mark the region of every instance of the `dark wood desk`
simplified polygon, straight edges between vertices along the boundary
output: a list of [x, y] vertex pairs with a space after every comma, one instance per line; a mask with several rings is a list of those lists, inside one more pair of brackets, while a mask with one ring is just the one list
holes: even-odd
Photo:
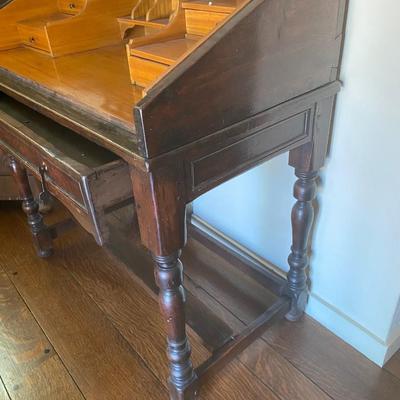
[[[214, 373], [253, 341], [275, 320], [284, 315], [291, 321], [297, 321], [304, 311], [307, 298], [307, 244], [313, 217], [312, 202], [315, 196], [318, 171], [324, 164], [329, 137], [334, 99], [341, 86], [337, 80], [342, 41], [346, 0], [253, 0], [238, 8], [235, 13], [177, 62], [175, 66], [147, 89], [131, 84], [123, 46], [117, 45], [54, 58], [21, 46], [0, 52], [0, 147], [11, 156], [11, 167], [24, 199], [24, 207], [40, 254], [45, 256], [51, 253], [52, 232], [46, 228], [28, 184], [26, 169], [45, 180], [49, 191], [66, 205], [81, 224], [94, 235], [100, 244], [108, 237], [101, 221], [105, 212], [129, 200], [133, 191], [142, 243], [153, 255], [161, 309], [166, 323], [170, 364], [170, 391], [172, 399], [194, 399], [201, 380]], [[185, 207], [199, 196], [231, 178], [283, 152], [290, 152], [289, 161], [298, 179], [294, 188], [295, 204], [292, 211], [293, 242], [288, 261], [290, 266], [285, 289], [277, 302], [239, 335], [233, 337], [204, 364], [197, 368], [192, 365], [186, 331], [180, 252], [186, 241]], [[110, 152], [103, 155], [101, 148]]]

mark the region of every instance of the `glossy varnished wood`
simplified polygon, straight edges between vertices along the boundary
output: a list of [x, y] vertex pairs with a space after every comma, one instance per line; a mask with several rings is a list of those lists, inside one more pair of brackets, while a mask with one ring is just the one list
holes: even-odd
[[[130, 83], [129, 73], [124, 47], [120, 45], [67, 56], [55, 59], [43, 54], [22, 48], [0, 52], [0, 88], [9, 94], [49, 115], [63, 124], [69, 126], [73, 125], [81, 134], [88, 136], [93, 140], [103, 143], [107, 142], [106, 146], [127, 157], [132, 156], [137, 150], [136, 139], [134, 134], [133, 115], [132, 111], [133, 107], [142, 97], [142, 89], [134, 86]], [[76, 120], [82, 126], [78, 127], [70, 119]], [[44, 90], [38, 92], [39, 87]], [[109, 128], [112, 122], [113, 129]]]
[[[300, 2], [293, 0], [288, 2], [255, 0], [248, 3], [197, 47], [166, 76], [149, 89], [147, 95], [136, 107], [136, 121], [137, 131], [149, 157], [163, 153], [225, 128], [283, 102], [336, 80], [342, 41], [343, 23], [346, 2], [342, 0], [309, 0]], [[174, 121], [172, 128], [165, 121]], [[254, 39], [249, 47], [248, 37]], [[186, 96], [175, 96], [184, 92]], [[225, 116], [215, 119], [214, 115]], [[282, 70], [282, 65], [288, 66]], [[187, 126], [193, 127], [188, 131]], [[229, 113], [224, 112], [229, 108]]]
[[[139, 255], [143, 250], [133, 250], [130, 257], [129, 269], [115, 259], [106, 257], [92, 246], [97, 255], [86, 258], [82, 265], [76, 264], [72, 258], [65, 258], [67, 268], [88, 292], [129, 342], [152, 369], [163, 384], [167, 382], [169, 371], [167, 367], [167, 359], [165, 351], [163, 322], [158, 312], [158, 306], [156, 300], [151, 298], [142, 287], [138, 285], [135, 275], [138, 262], [149, 268], [153, 267], [150, 255], [143, 258]], [[233, 392], [240, 394], [243, 390], [247, 392], [250, 399], [258, 399], [261, 394], [266, 399], [275, 399], [270, 390], [256, 382], [252, 382], [251, 374], [239, 363], [235, 361], [224, 372], [210, 380], [201, 391], [205, 399], [213, 399], [224, 400], [226, 395], [234, 396]], [[198, 365], [206, 359], [210, 354], [201, 344], [204, 340], [196, 336], [190, 328], [187, 333], [191, 339], [194, 365]], [[82, 240], [80, 247], [87, 248], [90, 243], [86, 240]], [[118, 292], [112, 289], [116, 284], [119, 288]], [[116, 254], [120, 254], [120, 249], [116, 248]], [[128, 242], [121, 242], [123, 247]]]
[[[117, 377], [120, 372], [113, 370], [118, 359], [126, 369], [126, 357], [133, 357], [131, 352], [125, 355], [115, 350], [119, 343], [119, 339], [105, 355], [103, 350], [97, 355], [96, 346], [100, 338], [95, 340], [93, 344], [87, 347], [87, 340], [93, 340], [105, 318], [110, 321], [133, 348], [138, 351], [142, 358], [155, 375], [160, 377], [159, 385], [165, 385], [168, 374], [165, 351], [163, 322], [157, 311], [157, 303], [140, 287], [130, 271], [99, 249], [91, 238], [81, 231], [79, 235], [73, 234], [67, 235], [66, 240], [57, 242], [56, 263], [46, 269], [38, 278], [43, 284], [50, 283], [47, 279], [65, 279], [66, 288], [75, 299], [73, 303], [77, 305], [83, 300], [78, 290], [71, 291], [69, 274], [72, 273], [74, 283], [78, 282], [93, 302], [97, 304], [102, 313], [95, 312], [82, 305], [83, 310], [77, 314], [92, 313], [86, 322], [68, 319], [68, 323], [74, 323], [75, 328], [83, 324], [80, 330], [85, 337], [75, 334], [75, 345], [65, 340], [72, 327], [64, 334], [62, 326], [57, 329], [53, 326], [55, 316], [47, 323], [43, 323], [42, 319], [46, 306], [24, 295], [26, 290], [21, 290], [24, 299], [31, 305], [31, 309], [52, 342], [68, 368], [73, 371], [72, 375], [85, 396], [90, 398], [118, 399], [133, 391], [129, 385], [121, 385], [121, 380], [129, 370], [125, 371], [122, 377]], [[246, 399], [255, 400], [263, 399], [268, 400], [278, 400], [271, 390], [251, 374], [240, 362], [234, 361], [220, 374], [211, 378], [202, 389], [202, 396], [206, 399], [224, 400], [228, 397], [239, 400], [245, 392]], [[72, 311], [69, 305], [71, 301], [66, 297], [66, 302], [62, 301], [63, 293], [59, 293], [59, 286], [51, 284], [45, 291], [47, 299], [58, 299], [58, 316], [64, 312], [68, 314]], [[134, 399], [156, 398], [162, 400], [168, 397], [166, 392], [158, 393], [154, 385], [150, 385], [145, 391], [139, 384]], [[190, 332], [196, 364], [204, 360], [209, 354], [196, 337]], [[25, 252], [17, 254], [16, 263], [25, 264], [33, 255]], [[89, 390], [88, 386], [95, 385], [96, 379], [104, 379], [104, 373], [108, 373], [106, 382], [98, 382], [99, 388]], [[95, 323], [93, 333], [86, 339], [85, 327]], [[32, 291], [31, 284], [25, 281], [18, 281], [17, 287], [22, 288], [28, 285], [28, 292]], [[72, 364], [68, 351], [78, 351], [79, 356]], [[23, 220], [18, 216], [15, 229], [23, 229]], [[131, 369], [131, 373], [139, 373], [138, 380], [143, 373], [140, 369], [146, 367], [138, 366], [139, 370]], [[99, 397], [104, 384], [112, 386]], [[0, 254], [0, 263], [9, 256], [7, 252]], [[114, 351], [114, 359], [105, 361]], [[41, 268], [35, 263], [30, 269]], [[11, 217], [10, 212], [6, 212], [7, 219]], [[109, 335], [107, 328], [103, 335]], [[81, 255], [84, 248], [86, 255]], [[99, 361], [100, 356], [105, 362]], [[14, 251], [12, 246], [8, 251]], [[86, 348], [77, 350], [81, 346]], [[40, 315], [39, 319], [35, 309]]]
[[[83, 400], [84, 398], [77, 387], [51, 344], [35, 320], [14, 286], [4, 271], [2, 266], [0, 266], [0, 350], [1, 354], [0, 375], [4, 384], [8, 389], [12, 399], [22, 399], [40, 400], [44, 398], [51, 398], [63, 400]], [[0, 386], [0, 398], [4, 400], [1, 396], [1, 383]]]
[[0, 145], [6, 153], [15, 158], [45, 185], [46, 192], [51, 193], [62, 201], [80, 223], [95, 236], [99, 244], [103, 244], [108, 238], [108, 228], [104, 221], [105, 215], [109, 207], [118, 208], [120, 204], [130, 200], [132, 196], [128, 166], [114, 154], [100, 147], [29, 108], [1, 93], [0, 100]]
[[[185, 4], [185, 14], [179, 9], [170, 25], [141, 39], [134, 37], [129, 42], [127, 55], [147, 63], [177, 62], [173, 67], [143, 93], [137, 94], [137, 87], [129, 86], [134, 96], [124, 98], [119, 94], [125, 89], [125, 76], [121, 74], [121, 49], [112, 48], [67, 56], [55, 61], [55, 77], [47, 78], [39, 64], [47, 65], [48, 59], [7, 51], [0, 55], [0, 90], [71, 129], [71, 133], [84, 135], [121, 156], [129, 163], [142, 243], [154, 257], [160, 305], [168, 340], [170, 396], [172, 400], [193, 400], [197, 394], [197, 374], [194, 372], [186, 326], [183, 268], [178, 256], [186, 242], [186, 205], [201, 194], [262, 162], [290, 150], [290, 164], [294, 166], [299, 180], [294, 191], [297, 202], [293, 212], [293, 244], [287, 290], [279, 294], [291, 297], [290, 319], [297, 320], [303, 314], [307, 289], [304, 271], [307, 266], [308, 236], [312, 222], [312, 202], [318, 170], [325, 161], [334, 96], [339, 91], [338, 73], [346, 0], [300, 1], [254, 0], [246, 4], [217, 4], [213, 12], [213, 5], [192, 1]], [[264, 301], [258, 301], [259, 314], [254, 317], [256, 323], [238, 337], [236, 350], [229, 344], [220, 350], [226, 356], [221, 365], [259, 333], [263, 318], [255, 319], [261, 313], [268, 319]], [[172, 39], [183, 38], [186, 45], [188, 39], [196, 38], [196, 44], [186, 53], [164, 54], [156, 44], [161, 41], [167, 46]], [[162, 17], [161, 2], [155, 2], [154, 17]], [[237, 6], [231, 17], [224, 12]], [[107, 185], [100, 198], [107, 197]], [[140, 54], [133, 54], [138, 45]], [[135, 107], [134, 117], [128, 114]]]
[[[152, 400], [166, 398], [166, 392], [143, 362], [119, 332], [63, 266], [63, 255], [49, 263], [36, 258], [25, 236], [24, 243], [12, 243], [1, 251], [0, 263], [4, 268], [26, 303], [28, 303], [31, 311], [51, 342], [73, 378], [86, 398], [107, 399], [130, 399], [144, 397]], [[10, 219], [8, 233], [1, 231], [1, 239], [3, 243], [7, 234], [16, 235], [21, 233], [22, 219]], [[2, 222], [7, 222], [7, 218], [12, 218], [12, 213], [2, 213]], [[71, 235], [78, 241], [81, 240], [75, 235]]]
[[20, 45], [43, 51], [54, 57], [97, 48], [119, 43], [120, 39], [117, 17], [128, 14], [135, 3], [135, 0], [115, 0], [112, 5], [100, 0], [80, 0], [76, 2], [70, 2], [54, 0], [41, 1], [41, 5], [34, 5], [31, 1], [21, 0], [15, 0], [10, 4], [0, 8], [1, 41], [0, 49], [16, 47]]

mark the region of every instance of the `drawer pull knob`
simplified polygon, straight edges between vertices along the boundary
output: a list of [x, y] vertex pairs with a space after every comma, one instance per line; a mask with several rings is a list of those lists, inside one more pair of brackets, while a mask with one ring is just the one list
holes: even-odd
[[76, 7], [77, 6], [73, 3], [70, 3], [69, 6], [70, 9], [75, 9]]
[[30, 43], [35, 43], [35, 36], [34, 38], [33, 36], [29, 38]]
[[48, 170], [47, 164], [43, 163], [42, 164], [39, 168], [39, 172], [41, 177], [41, 194], [40, 192], [39, 197], [40, 211], [43, 213], [49, 212], [52, 208], [52, 202], [53, 200], [51, 194], [48, 192], [46, 184], [46, 173]]

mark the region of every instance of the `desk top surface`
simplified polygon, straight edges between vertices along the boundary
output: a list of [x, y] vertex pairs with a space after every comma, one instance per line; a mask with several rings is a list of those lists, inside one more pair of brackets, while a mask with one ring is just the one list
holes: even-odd
[[[143, 97], [142, 88], [131, 84], [124, 46], [118, 45], [56, 58], [52, 58], [45, 54], [25, 48], [18, 48], [0, 52], [0, 90], [9, 91], [25, 97], [27, 102], [36, 102], [57, 111], [57, 100], [64, 114], [65, 105], [69, 103], [82, 115], [81, 123], [107, 138], [111, 147], [116, 147], [127, 153], [136, 154], [136, 143], [133, 110], [134, 105]], [[104, 126], [104, 130], [98, 128], [99, 120]]]
[[[203, 146], [203, 140], [214, 135], [223, 138], [235, 134], [237, 125], [244, 123], [243, 132], [250, 135], [258, 115], [331, 83], [337, 80], [344, 23], [346, 0], [308, 0], [304, 2], [291, 2], [252, 0], [241, 7], [195, 46], [188, 54], [184, 54], [171, 69], [165, 70], [143, 95], [143, 89], [131, 84], [124, 44], [53, 58], [34, 50], [19, 48], [0, 52], [0, 91], [10, 96], [119, 155], [128, 161], [151, 159], [175, 152], [188, 151], [189, 146]], [[157, 35], [157, 42], [165, 41]]]

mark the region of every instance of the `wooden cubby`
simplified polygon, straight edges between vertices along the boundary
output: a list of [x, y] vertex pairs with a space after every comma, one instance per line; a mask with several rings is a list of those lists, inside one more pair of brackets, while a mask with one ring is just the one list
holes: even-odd
[[173, 20], [179, 9], [179, 0], [139, 0], [129, 16], [118, 18], [122, 38], [130, 38], [144, 36], [158, 32], [166, 28]]
[[[167, 24], [151, 35], [146, 32], [131, 36], [127, 48], [128, 61], [132, 83], [146, 88], [153, 83], [164, 73], [181, 58], [195, 47], [197, 43], [212, 32], [215, 28], [238, 8], [241, 0], [217, 0], [213, 1], [199, 0], [188, 0], [184, 1], [178, 0], [177, 8], [169, 18]], [[149, 3], [153, 0], [143, 0]], [[146, 14], [146, 19], [151, 20]]]
[[138, 0], [115, 0], [111, 2], [103, 0], [41, 0], [40, 2], [28, 0], [12, 0], [0, 9], [0, 50], [15, 48], [21, 45], [43, 51], [54, 57], [75, 53], [115, 44], [121, 41], [118, 17], [126, 15], [136, 6]]

